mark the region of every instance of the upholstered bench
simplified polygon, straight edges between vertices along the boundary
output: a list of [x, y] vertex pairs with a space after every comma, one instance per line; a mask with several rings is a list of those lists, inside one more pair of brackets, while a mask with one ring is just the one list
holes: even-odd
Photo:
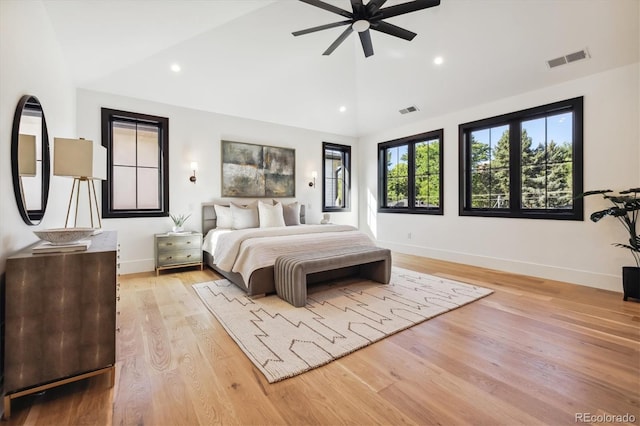
[[372, 246], [357, 246], [353, 247], [318, 251], [279, 256], [275, 261], [274, 272], [275, 288], [278, 296], [296, 307], [302, 307], [306, 304], [308, 276], [311, 274], [358, 266], [359, 276], [385, 284], [389, 283], [391, 272], [391, 254], [390, 250]]

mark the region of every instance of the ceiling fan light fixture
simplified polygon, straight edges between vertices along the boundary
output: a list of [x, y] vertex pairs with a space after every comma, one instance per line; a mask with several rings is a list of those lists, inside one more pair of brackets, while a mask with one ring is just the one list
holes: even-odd
[[330, 55], [353, 31], [358, 33], [365, 57], [371, 57], [374, 53], [369, 29], [410, 41], [418, 34], [386, 22], [385, 19], [418, 11], [440, 5], [441, 0], [414, 0], [386, 7], [382, 7], [388, 0], [368, 0], [365, 6], [364, 0], [350, 0], [352, 12], [348, 11], [322, 0], [299, 0], [299, 1], [338, 15], [347, 19], [292, 32], [293, 37], [338, 27], [347, 26], [344, 30], [322, 55]]
[[366, 20], [356, 20], [352, 25], [352, 29], [360, 33], [366, 31], [370, 28], [370, 22]]

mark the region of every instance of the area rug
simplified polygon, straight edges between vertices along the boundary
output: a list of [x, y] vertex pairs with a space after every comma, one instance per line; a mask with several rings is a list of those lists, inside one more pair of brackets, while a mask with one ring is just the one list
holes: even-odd
[[402, 330], [491, 294], [492, 290], [395, 267], [392, 270], [391, 282], [387, 285], [361, 279], [344, 280], [330, 285], [312, 286], [308, 289], [307, 305], [297, 309], [276, 295], [252, 299], [243, 291], [227, 280], [222, 280], [193, 284], [195, 291], [207, 307], [271, 384], [323, 365]]

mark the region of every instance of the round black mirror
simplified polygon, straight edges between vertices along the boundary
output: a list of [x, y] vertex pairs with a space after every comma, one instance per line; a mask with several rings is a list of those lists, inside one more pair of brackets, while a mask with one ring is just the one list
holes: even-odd
[[24, 95], [19, 101], [14, 115], [11, 144], [11, 153], [12, 175], [15, 199], [22, 218], [29, 225], [38, 225], [44, 216], [48, 198], [50, 174], [50, 152], [48, 135], [44, 112], [38, 99], [34, 96]]

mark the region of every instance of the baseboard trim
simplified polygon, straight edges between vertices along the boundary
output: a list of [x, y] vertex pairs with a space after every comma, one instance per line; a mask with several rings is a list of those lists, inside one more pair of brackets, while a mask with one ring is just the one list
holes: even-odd
[[124, 275], [125, 274], [130, 274], [155, 271], [155, 263], [154, 259], [142, 259], [138, 260], [134, 260], [130, 261], [120, 262], [120, 268], [119, 273]]
[[376, 241], [381, 246], [405, 254], [412, 254], [442, 260], [466, 264], [520, 274], [576, 284], [596, 288], [622, 293], [622, 280], [621, 276], [605, 274], [541, 264], [511, 260], [433, 248], [383, 241]]

